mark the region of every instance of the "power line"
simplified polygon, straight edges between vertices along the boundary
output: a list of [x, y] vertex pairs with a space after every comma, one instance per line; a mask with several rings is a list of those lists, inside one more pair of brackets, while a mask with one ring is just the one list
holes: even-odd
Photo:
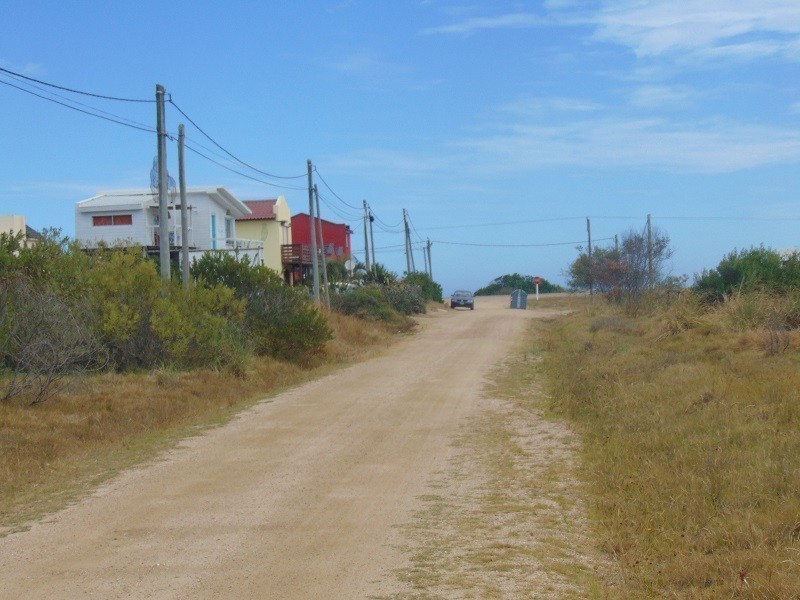
[[230, 167], [213, 159], [188, 145], [184, 145], [186, 149], [214, 164], [233, 173], [254, 181], [270, 186], [285, 189], [306, 189], [294, 186], [287, 186], [268, 181], [252, 176]]
[[536, 223], [575, 220], [583, 220], [585, 217], [558, 217], [554, 218], [548, 218], [525, 220], [520, 220], [491, 223], [480, 223], [457, 225], [453, 225], [429, 227], [420, 228], [421, 230], [426, 231], [480, 227], [486, 227]]
[[[586, 240], [582, 240], [575, 242], [545, 243], [546, 244], [489, 244], [475, 243], [457, 242], [437, 240], [432, 240], [432, 243], [461, 246], [484, 247], [497, 247], [501, 248], [518, 247], [524, 248], [533, 247], [569, 246], [570, 245], [582, 244]], [[605, 238], [601, 238], [593, 241], [600, 241], [613, 240], [613, 237], [609, 237]]]
[[134, 129], [144, 131], [150, 133], [156, 133], [155, 129], [124, 122], [118, 118], [113, 118], [82, 109], [49, 97], [37, 93], [19, 86], [13, 84], [7, 81], [0, 80], [0, 83], [19, 90], [37, 97], [54, 103], [84, 114], [108, 121]]
[[262, 175], [276, 179], [297, 179], [308, 176], [305, 173], [300, 175], [284, 176], [272, 174], [259, 169], [242, 160], [222, 146], [203, 129], [176, 104], [170, 96], [169, 103], [173, 105], [179, 113], [185, 117], [195, 128], [217, 147], [234, 160], [240, 164]]
[[[43, 87], [32, 83], [26, 83], [25, 85], [43, 92], [47, 94], [61, 99], [72, 104], [86, 108], [98, 113], [121, 120], [133, 125], [147, 129], [149, 125], [126, 118], [121, 116], [78, 101], [58, 93], [50, 91]], [[18, 88], [24, 91], [28, 91], [27, 88]]]
[[325, 186], [341, 203], [350, 208], [356, 210], [360, 210], [360, 207], [351, 204], [347, 202], [333, 190], [327, 182], [323, 177], [315, 164], [314, 170], [317, 174], [319, 178]]
[[154, 103], [157, 101], [153, 99], [135, 99], [127, 98], [105, 95], [82, 91], [54, 84], [40, 80], [0, 67], [0, 71], [19, 78], [64, 91], [102, 99], [125, 102], [138, 103]]

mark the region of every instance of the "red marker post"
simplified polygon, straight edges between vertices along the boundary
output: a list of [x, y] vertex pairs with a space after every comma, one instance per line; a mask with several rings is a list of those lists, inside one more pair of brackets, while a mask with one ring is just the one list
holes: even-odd
[[539, 298], [539, 284], [542, 282], [541, 277], [537, 276], [534, 279], [536, 295], [536, 299], [538, 302]]

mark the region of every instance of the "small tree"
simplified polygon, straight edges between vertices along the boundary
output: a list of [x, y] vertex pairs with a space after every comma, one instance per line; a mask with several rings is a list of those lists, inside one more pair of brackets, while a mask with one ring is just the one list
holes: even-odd
[[644, 233], [631, 230], [623, 235], [619, 248], [594, 248], [591, 259], [583, 247], [578, 246], [579, 256], [571, 265], [567, 273], [567, 281], [570, 288], [577, 290], [587, 290], [591, 286], [601, 292], [610, 294], [613, 299], [636, 298], [647, 289], [662, 285], [666, 280], [665, 267], [673, 252], [670, 246], [670, 239], [666, 233], [654, 228], [652, 232], [650, 244]]

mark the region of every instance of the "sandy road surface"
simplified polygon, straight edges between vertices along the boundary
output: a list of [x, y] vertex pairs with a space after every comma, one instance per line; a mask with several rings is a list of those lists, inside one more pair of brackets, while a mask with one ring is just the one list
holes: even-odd
[[506, 309], [506, 299], [478, 299], [475, 310], [422, 319], [422, 330], [378, 358], [351, 367], [257, 405], [231, 423], [185, 442], [157, 463], [125, 473], [93, 495], [23, 532], [0, 539], [0, 598], [362, 598], [393, 592], [392, 570], [404, 559], [397, 549], [399, 524], [408, 519], [429, 479], [446, 464], [452, 450], [450, 442], [466, 418], [478, 411], [482, 377], [510, 350], [511, 342], [524, 328], [525, 321], [538, 313]]

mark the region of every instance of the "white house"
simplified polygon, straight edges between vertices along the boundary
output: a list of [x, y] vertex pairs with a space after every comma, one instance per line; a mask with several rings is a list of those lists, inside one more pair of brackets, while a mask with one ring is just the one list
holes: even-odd
[[[75, 209], [75, 237], [86, 248], [95, 248], [100, 244], [113, 245], [139, 245], [150, 251], [158, 250], [160, 237], [158, 195], [147, 189], [133, 190], [115, 190], [100, 192], [91, 198], [78, 202]], [[263, 243], [257, 240], [243, 240], [236, 237], [236, 219], [252, 214], [251, 210], [223, 187], [187, 187], [188, 243], [191, 255], [195, 256], [213, 250], [235, 252], [248, 255], [253, 261], [262, 262]], [[180, 198], [171, 194], [168, 214], [170, 245], [175, 255], [182, 244]]]

